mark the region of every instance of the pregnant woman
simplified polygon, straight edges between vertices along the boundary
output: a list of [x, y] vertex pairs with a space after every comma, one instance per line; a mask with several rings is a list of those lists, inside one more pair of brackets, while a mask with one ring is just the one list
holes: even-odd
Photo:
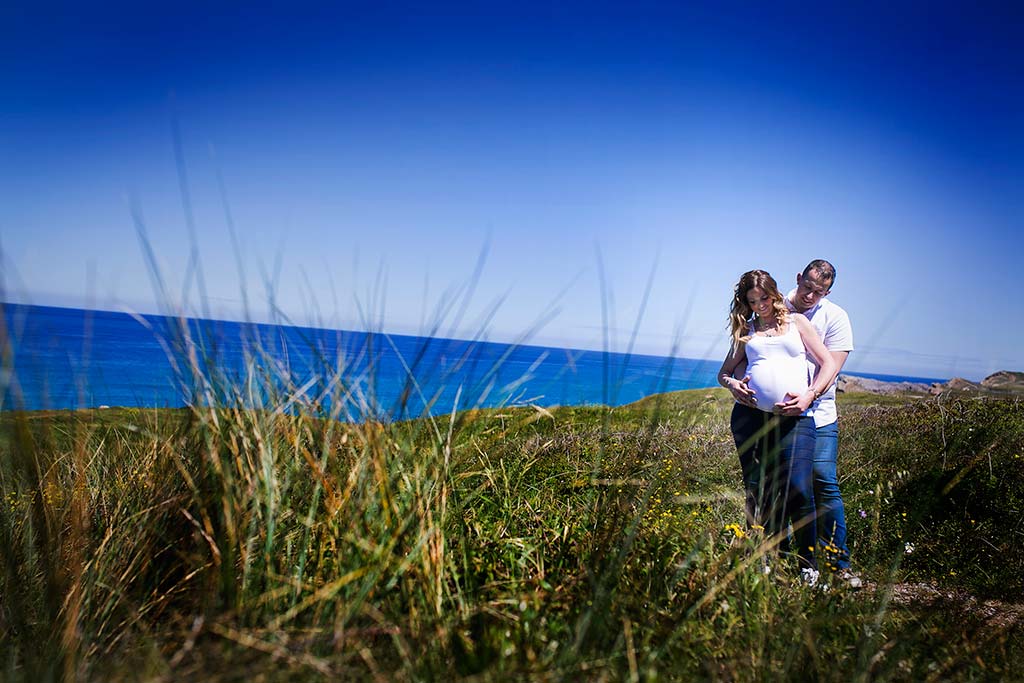
[[[731, 349], [720, 370], [719, 382], [731, 391], [737, 400], [732, 412], [731, 426], [743, 473], [748, 523], [764, 525], [769, 538], [784, 532], [791, 523], [801, 568], [815, 575], [814, 547], [816, 542], [815, 507], [813, 496], [813, 461], [815, 426], [809, 409], [815, 399], [825, 391], [835, 369], [834, 360], [825, 348], [809, 321], [801, 313], [789, 312], [773, 278], [764, 270], [753, 270], [743, 274], [735, 287], [730, 313]], [[817, 362], [819, 369], [810, 380], [808, 354]], [[733, 377], [746, 366], [743, 380]]]

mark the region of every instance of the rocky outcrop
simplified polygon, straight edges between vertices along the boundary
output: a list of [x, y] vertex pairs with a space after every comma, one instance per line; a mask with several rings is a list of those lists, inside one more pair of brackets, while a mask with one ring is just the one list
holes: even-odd
[[837, 382], [837, 391], [845, 393], [860, 392], [878, 394], [896, 394], [901, 393], [928, 394], [931, 388], [928, 384], [903, 381], [899, 382], [886, 381], [845, 375], [839, 375]]
[[981, 393], [985, 391], [982, 385], [959, 377], [955, 377], [945, 383], [933, 385], [932, 394], [937, 395], [943, 393], [953, 393], [964, 394]]
[[1024, 372], [999, 371], [985, 378], [980, 384], [986, 388], [999, 391], [1024, 391]]
[[844, 375], [840, 375], [837, 380], [837, 391], [842, 392], [860, 392], [889, 395], [894, 394], [927, 394], [934, 395], [945, 394], [968, 395], [1005, 395], [1009, 394], [1024, 395], [1024, 372], [1000, 371], [988, 376], [979, 383], [957, 377], [943, 383], [934, 383], [930, 385], [922, 383], [885, 381]]
[[961, 378], [954, 378], [940, 386], [939, 390], [932, 393], [945, 393], [991, 395], [1024, 395], [1024, 373], [1018, 372], [1000, 371], [990, 375], [978, 383]]

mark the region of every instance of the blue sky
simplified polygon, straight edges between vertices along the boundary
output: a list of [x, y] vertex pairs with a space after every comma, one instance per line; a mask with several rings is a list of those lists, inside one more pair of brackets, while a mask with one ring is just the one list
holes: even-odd
[[624, 351], [651, 283], [636, 341], [640, 351], [715, 358], [725, 353], [725, 317], [733, 283], [745, 269], [766, 268], [786, 287], [810, 258], [829, 258], [840, 272], [832, 297], [852, 314], [858, 348], [846, 367], [855, 371], [979, 378], [998, 369], [1021, 369], [1016, 340], [1024, 329], [1014, 311], [1024, 198], [1024, 7], [1017, 3], [839, 4], [723, 3], [344, 3], [327, 6], [294, 2], [236, 4], [176, 3], [161, 9], [133, 5], [5, 6], [0, 12], [0, 237], [7, 301], [160, 311], [136, 233], [132, 205], [142, 218], [173, 302], [202, 311], [189, 269], [190, 241], [173, 132], [176, 126], [210, 315], [240, 319], [245, 291], [252, 318], [271, 319], [270, 300], [292, 321], [420, 333], [445, 312], [440, 332], [462, 337], [485, 329], [489, 338], [601, 349], [604, 331]]

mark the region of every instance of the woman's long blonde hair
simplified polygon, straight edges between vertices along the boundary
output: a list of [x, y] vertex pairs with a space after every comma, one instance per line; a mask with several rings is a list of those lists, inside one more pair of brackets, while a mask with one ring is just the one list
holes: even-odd
[[750, 339], [748, 331], [753, 312], [747, 301], [747, 293], [754, 288], [760, 288], [767, 294], [772, 301], [773, 308], [780, 327], [788, 322], [788, 309], [774, 279], [768, 272], [761, 270], [752, 270], [743, 274], [734, 288], [734, 294], [729, 316], [729, 321], [734, 348]]

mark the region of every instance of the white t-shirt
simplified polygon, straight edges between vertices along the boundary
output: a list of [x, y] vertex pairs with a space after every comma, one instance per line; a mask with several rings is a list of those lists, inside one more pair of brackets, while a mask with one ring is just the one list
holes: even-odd
[[[846, 311], [826, 298], [822, 298], [817, 305], [803, 312], [818, 333], [828, 351], [850, 351], [854, 349], [852, 328]], [[836, 394], [836, 385], [834, 382], [823, 395], [812, 406], [812, 412], [817, 429], [837, 421]], [[818, 367], [812, 356], [808, 354], [809, 375], [812, 379]], [[797, 296], [794, 288], [786, 297], [787, 307], [792, 311], [796, 311], [791, 302]]]

